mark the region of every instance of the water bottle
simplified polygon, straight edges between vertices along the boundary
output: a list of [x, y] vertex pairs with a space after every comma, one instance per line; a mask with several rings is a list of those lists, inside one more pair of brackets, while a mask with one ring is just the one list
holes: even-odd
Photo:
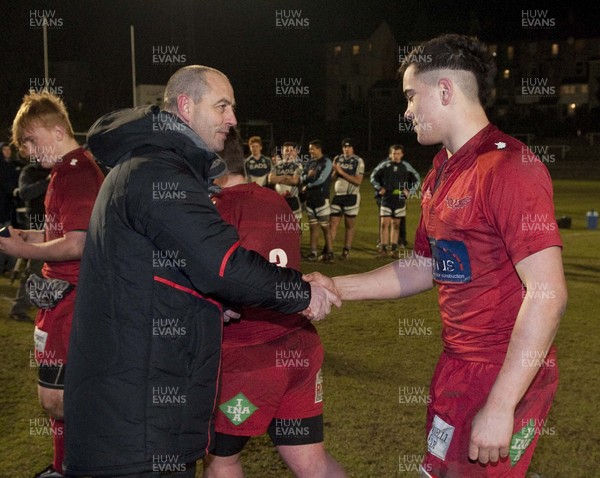
[[599, 215], [597, 211], [596, 211], [592, 208], [591, 210], [586, 213], [587, 223], [587, 229], [594, 230], [598, 228], [598, 223]]

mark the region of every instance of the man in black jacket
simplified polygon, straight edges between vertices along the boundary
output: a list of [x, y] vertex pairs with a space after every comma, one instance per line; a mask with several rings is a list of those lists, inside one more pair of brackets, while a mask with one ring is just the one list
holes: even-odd
[[83, 259], [69, 354], [65, 394], [67, 433], [67, 474], [71, 476], [159, 476], [169, 472], [194, 477], [195, 461], [205, 455], [214, 442], [213, 418], [217, 393], [224, 304], [264, 307], [287, 313], [301, 312], [313, 320], [321, 320], [338, 299], [327, 290], [304, 282], [300, 271], [274, 266], [257, 253], [240, 248], [236, 230], [222, 221], [208, 195], [214, 178], [225, 173], [225, 166], [215, 152], [222, 150], [229, 129], [236, 125], [233, 90], [226, 76], [214, 69], [198, 65], [181, 68], [170, 79], [164, 93], [164, 109], [149, 107], [114, 112], [98, 120], [88, 133], [88, 145], [100, 163], [111, 168], [93, 211]]

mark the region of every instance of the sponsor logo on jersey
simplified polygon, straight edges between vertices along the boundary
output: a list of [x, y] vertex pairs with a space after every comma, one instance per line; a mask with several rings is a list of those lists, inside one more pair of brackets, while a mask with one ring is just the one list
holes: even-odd
[[316, 375], [315, 384], [315, 403], [319, 403], [323, 401], [323, 381], [321, 368]]
[[234, 425], [239, 425], [248, 419], [258, 408], [241, 392], [228, 401], [221, 404], [219, 408], [230, 421]]
[[451, 209], [462, 209], [468, 206], [471, 202], [471, 196], [467, 196], [463, 198], [452, 198], [448, 196], [446, 196], [445, 201], [447, 207]]
[[465, 245], [462, 241], [438, 240], [434, 238], [429, 238], [433, 259], [433, 275], [435, 280], [444, 283], [466, 283], [471, 281], [471, 270], [470, 261], [467, 249]]

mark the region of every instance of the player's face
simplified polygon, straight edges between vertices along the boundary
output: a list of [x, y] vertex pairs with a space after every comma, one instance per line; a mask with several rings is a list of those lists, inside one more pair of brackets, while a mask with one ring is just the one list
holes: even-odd
[[254, 156], [258, 156], [260, 155], [262, 150], [262, 146], [261, 144], [257, 142], [254, 142], [249, 145], [249, 146], [251, 153]]
[[352, 146], [343, 146], [342, 149], [343, 154], [348, 157], [354, 154], [354, 150]]
[[234, 112], [235, 101], [234, 96], [233, 89], [226, 77], [217, 73], [210, 72], [206, 74], [206, 80], [208, 84], [208, 90], [196, 105], [190, 100], [190, 120], [189, 125], [200, 137], [212, 151], [223, 151], [225, 140], [230, 129], [236, 125], [237, 121]]
[[3, 145], [2, 148], [2, 154], [5, 159], [9, 159], [11, 156], [11, 150], [10, 146], [6, 145]]
[[59, 143], [58, 138], [62, 135], [58, 126], [52, 127], [32, 126], [24, 131], [24, 136], [22, 140], [23, 145], [26, 150], [29, 157], [34, 159], [44, 168], [50, 169], [61, 160], [61, 156], [59, 148]]
[[403, 77], [403, 89], [408, 103], [404, 116], [407, 120], [412, 122], [414, 130], [417, 135], [417, 139], [420, 144], [427, 145], [442, 143], [439, 132], [435, 125], [435, 119], [441, 107], [439, 99], [438, 90], [435, 86], [425, 83], [419, 75], [415, 74], [414, 66], [410, 65], [406, 70]]
[[403, 156], [403, 152], [401, 149], [397, 149], [392, 151], [392, 160], [395, 162], [399, 162], [401, 161]]
[[296, 158], [296, 149], [291, 145], [285, 145], [287, 146], [283, 146], [282, 150], [283, 158], [284, 160], [288, 161], [292, 160]]
[[308, 150], [311, 157], [312, 158], [314, 158], [319, 159], [321, 155], [321, 150], [315, 146], [310, 144]]

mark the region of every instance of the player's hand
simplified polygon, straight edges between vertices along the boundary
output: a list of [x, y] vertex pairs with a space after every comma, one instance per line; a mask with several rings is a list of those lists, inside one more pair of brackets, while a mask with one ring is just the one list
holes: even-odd
[[20, 252], [23, 245], [25, 241], [24, 240], [21, 233], [24, 232], [20, 230], [12, 228], [12, 226], [8, 226], [8, 230], [10, 231], [10, 237], [0, 237], [0, 252], [15, 257], [20, 257]]
[[474, 461], [478, 461], [483, 464], [490, 462], [494, 463], [503, 458], [507, 457], [509, 453], [509, 449], [513, 431], [514, 413], [511, 409], [502, 410], [496, 409], [485, 405], [477, 414], [473, 420], [469, 448], [469, 458]]
[[341, 305], [341, 300], [338, 295], [318, 283], [313, 281], [314, 282], [310, 282], [311, 292], [311, 300], [309, 306], [302, 314], [309, 319], [314, 321], [318, 321], [322, 320], [330, 313], [332, 304], [339, 308]]
[[313, 272], [308, 274], [304, 274], [302, 277], [303, 280], [307, 282], [315, 282], [321, 285], [339, 297], [342, 297], [338, 290], [333, 279], [318, 272]]
[[238, 319], [241, 317], [241, 313], [238, 312], [234, 310], [228, 308], [224, 310], [223, 314], [223, 318], [224, 322], [228, 322], [232, 319]]
[[386, 189], [382, 187], [379, 191], [378, 193], [380, 196], [384, 196], [386, 192]]

